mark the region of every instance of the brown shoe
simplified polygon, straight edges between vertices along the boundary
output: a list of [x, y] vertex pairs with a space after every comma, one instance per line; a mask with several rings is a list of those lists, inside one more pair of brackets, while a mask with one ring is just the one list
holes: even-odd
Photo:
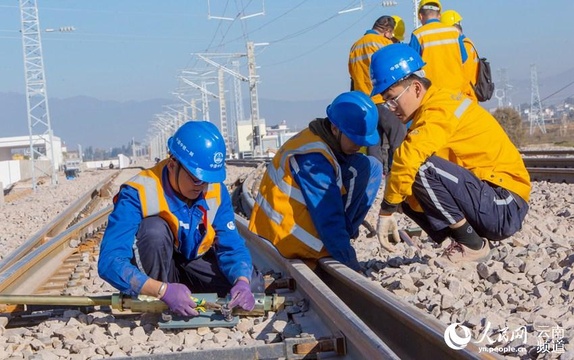
[[487, 261], [491, 258], [491, 254], [488, 240], [483, 240], [483, 246], [480, 250], [475, 250], [468, 247], [453, 240], [451, 240], [451, 244], [447, 247], [441, 256], [448, 258], [451, 262], [456, 263], [467, 261], [482, 262]]

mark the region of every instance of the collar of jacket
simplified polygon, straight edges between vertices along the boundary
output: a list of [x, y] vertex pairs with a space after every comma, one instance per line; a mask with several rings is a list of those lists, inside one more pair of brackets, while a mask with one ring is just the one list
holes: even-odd
[[327, 118], [319, 118], [314, 120], [309, 123], [309, 128], [314, 134], [318, 136], [331, 148], [334, 153], [338, 154], [342, 154], [342, 150], [339, 142], [337, 138], [336, 139], [331, 130], [331, 121]]
[[200, 194], [198, 198], [191, 201], [187, 200], [183, 200], [181, 196], [172, 188], [170, 183], [168, 179], [168, 170], [166, 165], [163, 170], [162, 181], [164, 188], [164, 193], [169, 206], [170, 210], [177, 211], [185, 207], [189, 209], [194, 208], [192, 207], [200, 206], [209, 211], [209, 208], [205, 199], [205, 193]]

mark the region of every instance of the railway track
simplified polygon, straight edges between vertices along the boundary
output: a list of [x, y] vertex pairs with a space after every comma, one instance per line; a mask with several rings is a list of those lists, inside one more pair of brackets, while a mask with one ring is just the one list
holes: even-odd
[[567, 183], [574, 183], [574, 150], [523, 150], [522, 153], [524, 162], [530, 174], [533, 181], [545, 181], [558, 183], [562, 182]]
[[[338, 358], [439, 358], [443, 359], [496, 358], [495, 354], [479, 353], [479, 349], [472, 343], [461, 351], [454, 351], [445, 345], [444, 336], [446, 325], [416, 308], [404, 302], [377, 284], [332, 260], [321, 260], [319, 269], [315, 272], [310, 271], [302, 262], [288, 261], [278, 256], [266, 243], [246, 230], [246, 219], [237, 216], [238, 227], [247, 240], [258, 266], [269, 269], [276, 273], [288, 274], [285, 279], [293, 279], [299, 292], [294, 297], [307, 300], [314, 311], [311, 321], [304, 319], [305, 326], [319, 332], [317, 336], [311, 336], [304, 341], [285, 340], [279, 345], [270, 344], [239, 348], [203, 351], [194, 353], [194, 358], [232, 357], [237, 358], [263, 358], [256, 354], [280, 354], [287, 358], [301, 358], [305, 356], [330, 356]], [[54, 221], [61, 229], [56, 230], [47, 225], [43, 232], [52, 231], [51, 236], [42, 240], [4, 261], [0, 273], [0, 296], [4, 294], [73, 294], [84, 279], [90, 277], [90, 270], [98, 254], [98, 247], [111, 207], [83, 217], [63, 231], [62, 220]], [[240, 205], [247, 213], [252, 200], [247, 195], [255, 185], [253, 179], [247, 177], [241, 184], [242, 192], [234, 196], [234, 203]], [[12, 306], [0, 309], [32, 318], [31, 311]], [[233, 165], [256, 168], [262, 166], [262, 161], [251, 160]], [[175, 354], [159, 354], [155, 356], [146, 355], [141, 358], [177, 358]], [[14, 316], [12, 321], [15, 327], [21, 317]], [[321, 326], [309, 326], [309, 322], [321, 323]], [[40, 319], [46, 319], [46, 313], [42, 312]], [[77, 307], [85, 311], [93, 308]]]

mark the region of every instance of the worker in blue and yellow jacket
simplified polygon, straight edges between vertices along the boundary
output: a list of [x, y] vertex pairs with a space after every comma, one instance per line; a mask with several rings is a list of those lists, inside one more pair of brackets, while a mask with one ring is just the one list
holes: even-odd
[[400, 209], [413, 220], [435, 241], [440, 243], [448, 237], [453, 239], [443, 255], [454, 263], [465, 261], [486, 261], [490, 256], [489, 240], [498, 241], [507, 238], [520, 230], [527, 212], [531, 188], [530, 178], [520, 154], [496, 119], [486, 110], [459, 91], [437, 87], [424, 77], [424, 61], [410, 46], [402, 44], [392, 44], [376, 52], [372, 57], [371, 73], [374, 86], [373, 93], [382, 94], [388, 107], [405, 123], [412, 119], [412, 123], [405, 139], [395, 154], [390, 174], [387, 180], [377, 228], [380, 241], [384, 248], [389, 231], [398, 228], [393, 214]]
[[221, 134], [214, 124], [206, 121], [189, 121], [181, 126], [168, 141], [170, 157], [160, 162], [150, 169], [144, 170], [122, 185], [114, 200], [114, 208], [108, 219], [108, 224], [102, 241], [98, 265], [98, 275], [122, 292], [131, 295], [146, 295], [158, 297], [176, 314], [188, 316], [197, 316], [196, 305], [191, 296], [191, 292], [215, 292], [222, 296], [231, 293], [230, 307], [239, 306], [248, 311], [254, 308], [254, 291], [263, 292], [263, 282], [258, 272], [254, 270], [250, 253], [235, 227], [233, 211], [229, 194], [223, 182], [225, 178], [225, 144]]
[[373, 157], [359, 153], [360, 147], [376, 144], [379, 140], [377, 129], [378, 111], [369, 96], [358, 91], [340, 94], [327, 108], [327, 118], [313, 120], [308, 127], [290, 139], [280, 148], [267, 168], [261, 181], [258, 195], [250, 218], [249, 229], [263, 238], [271, 242], [284, 257], [308, 260], [311, 266], [318, 259], [329, 256], [357, 271], [362, 270], [350, 241], [358, 235], [359, 227], [376, 197], [382, 179], [382, 165]]
[[422, 25], [413, 31], [409, 44], [422, 58], [426, 64], [423, 69], [425, 72], [425, 77], [438, 87], [451, 89], [461, 91], [465, 96], [474, 97], [474, 92], [464, 73], [463, 65], [466, 61], [468, 56], [464, 44], [463, 37], [456, 28], [441, 23], [441, 4], [439, 0], [421, 0], [419, 4], [418, 15]]

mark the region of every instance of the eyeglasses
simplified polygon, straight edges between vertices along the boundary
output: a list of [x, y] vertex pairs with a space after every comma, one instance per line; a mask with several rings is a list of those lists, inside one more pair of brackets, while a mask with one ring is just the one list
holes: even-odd
[[181, 168], [182, 168], [191, 180], [192, 182], [195, 186], [199, 186], [205, 184], [206, 182], [207, 181], [200, 180], [198, 179], [189, 172], [181, 163], [182, 162], [178, 162], [180, 167]]
[[409, 85], [403, 89], [403, 91], [393, 98], [385, 101], [384, 106], [388, 108], [389, 110], [394, 111], [398, 106], [398, 101], [401, 96], [409, 89], [411, 85]]

